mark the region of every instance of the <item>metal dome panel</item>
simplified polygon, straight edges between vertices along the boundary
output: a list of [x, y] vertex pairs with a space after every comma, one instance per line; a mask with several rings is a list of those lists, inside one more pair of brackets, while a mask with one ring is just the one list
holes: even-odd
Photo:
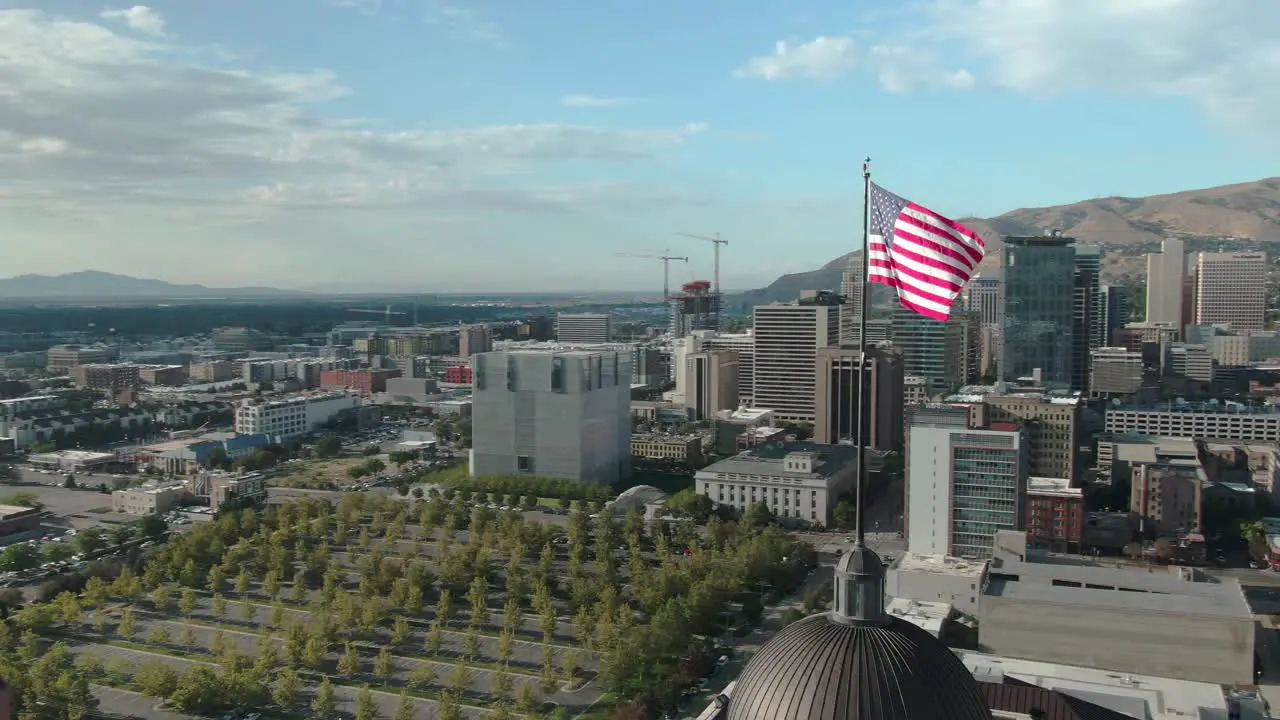
[[737, 683], [729, 704], [727, 720], [991, 720], [991, 711], [976, 681], [960, 660], [942, 642], [919, 627], [895, 617], [882, 624], [837, 622], [825, 614], [802, 619], [781, 631], [751, 658]]

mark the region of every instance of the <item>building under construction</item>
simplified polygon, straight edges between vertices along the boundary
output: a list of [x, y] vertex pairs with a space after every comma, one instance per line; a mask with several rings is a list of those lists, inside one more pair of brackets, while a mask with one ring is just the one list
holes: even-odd
[[669, 328], [673, 337], [685, 336], [696, 330], [720, 330], [720, 315], [723, 299], [721, 293], [713, 290], [711, 281], [697, 280], [683, 284], [680, 292], [669, 297], [671, 315]]

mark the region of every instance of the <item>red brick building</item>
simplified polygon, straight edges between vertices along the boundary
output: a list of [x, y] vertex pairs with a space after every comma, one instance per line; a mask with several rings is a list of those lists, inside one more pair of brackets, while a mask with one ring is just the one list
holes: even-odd
[[444, 375], [444, 382], [455, 384], [472, 384], [472, 368], [469, 366], [456, 366], [447, 368]]
[[1082, 489], [1070, 487], [1070, 480], [1055, 478], [1029, 478], [1026, 499], [1026, 530], [1028, 542], [1045, 547], [1054, 552], [1078, 552], [1083, 541], [1085, 510]]
[[345, 388], [355, 390], [365, 396], [386, 391], [386, 380], [401, 376], [401, 371], [397, 369], [376, 369], [358, 370], [336, 369], [321, 371], [319, 380], [321, 388], [328, 389], [341, 389]]

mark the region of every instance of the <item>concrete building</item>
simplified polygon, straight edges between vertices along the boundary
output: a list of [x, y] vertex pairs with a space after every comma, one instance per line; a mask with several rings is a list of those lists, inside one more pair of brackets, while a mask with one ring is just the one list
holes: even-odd
[[57, 410], [63, 408], [68, 404], [66, 398], [58, 395], [40, 395], [0, 400], [0, 419], [11, 420], [22, 414], [32, 412]]
[[556, 341], [562, 343], [591, 344], [604, 344], [612, 341], [612, 319], [609, 313], [559, 313], [556, 318]]
[[1148, 537], [1161, 535], [1178, 536], [1201, 533], [1203, 529], [1203, 497], [1208, 478], [1198, 459], [1182, 461], [1172, 460], [1161, 463], [1136, 463], [1131, 466], [1131, 480], [1130, 511], [1136, 515]]
[[138, 366], [139, 379], [143, 385], [158, 386], [179, 386], [185, 384], [188, 379], [188, 370], [186, 365], [167, 365], [145, 364]]
[[217, 360], [205, 362], [192, 363], [188, 370], [191, 381], [199, 383], [222, 382], [231, 380], [239, 375], [240, 365], [235, 362], [227, 360]]
[[732, 351], [737, 353], [738, 361], [738, 402], [750, 404], [754, 396], [755, 366], [755, 337], [753, 329], [742, 333], [718, 333], [702, 336], [700, 349], [716, 351]]
[[77, 450], [59, 450], [53, 452], [30, 454], [26, 459], [28, 464], [32, 466], [64, 473], [82, 473], [88, 471], [101, 471], [117, 461], [117, 457], [114, 453]]
[[816, 418], [816, 361], [818, 349], [839, 344], [842, 297], [829, 293], [820, 293], [789, 303], [777, 303], [754, 307], [755, 354], [753, 402], [757, 407], [774, 409], [779, 420], [813, 422]]
[[1184, 241], [1170, 238], [1161, 242], [1161, 253], [1147, 254], [1146, 315], [1146, 322], [1167, 324], [1176, 328], [1182, 326], [1184, 279], [1186, 272], [1186, 254]]
[[1002, 283], [1000, 278], [995, 276], [978, 274], [971, 278], [962, 292], [965, 310], [977, 313], [982, 325], [998, 327], [1002, 324], [1003, 309], [1002, 294]]
[[232, 503], [237, 507], [243, 507], [264, 502], [267, 497], [266, 477], [255, 472], [243, 475], [214, 474], [209, 477], [209, 498], [211, 511], [216, 512], [225, 504]]
[[720, 315], [723, 298], [719, 288], [712, 288], [712, 282], [704, 280], [695, 280], [683, 284], [679, 290], [666, 299], [669, 305], [670, 317], [668, 332], [672, 337], [681, 337], [700, 330], [718, 331], [720, 326]]
[[340, 369], [321, 371], [319, 379], [320, 388], [331, 390], [348, 390], [356, 392], [365, 397], [378, 393], [387, 392], [387, 381], [400, 376], [400, 369], [395, 369], [366, 369], [362, 370]]
[[248, 398], [237, 401], [235, 408], [235, 432], [248, 435], [263, 434], [273, 437], [287, 439], [309, 433], [336, 419], [341, 413], [359, 408], [363, 403], [357, 394], [345, 392], [311, 392], [288, 397], [263, 400]]
[[67, 372], [73, 367], [81, 365], [109, 363], [118, 359], [118, 347], [112, 346], [55, 345], [47, 350], [47, 362], [46, 369], [51, 372]]
[[973, 617], [978, 615], [982, 590], [987, 581], [987, 561], [932, 555], [922, 555], [908, 551], [895, 561], [891, 561], [886, 574], [886, 594], [893, 597], [913, 600], [945, 603], [966, 615]]
[[1125, 286], [1104, 284], [1099, 287], [1098, 300], [1102, 330], [1102, 346], [1110, 346], [1114, 342], [1113, 335], [1116, 330], [1123, 327], [1129, 322], [1130, 310], [1130, 299], [1128, 290]]
[[216, 328], [211, 332], [211, 341], [218, 350], [234, 352], [256, 352], [270, 350], [275, 346], [275, 338], [263, 332], [248, 327], [233, 327], [229, 326]]
[[1022, 530], [1025, 523], [1027, 476], [1027, 444], [1022, 432], [1013, 428], [994, 430], [972, 429], [916, 415], [907, 431], [905, 521], [908, 549], [916, 555], [947, 556], [983, 559], [991, 557], [995, 534], [1002, 530]]
[[139, 366], [130, 364], [87, 364], [72, 367], [69, 372], [78, 388], [102, 391], [112, 395], [139, 387], [141, 383]]
[[486, 352], [491, 352], [493, 348], [493, 341], [492, 332], [488, 325], [480, 324], [476, 325], [465, 325], [459, 328], [459, 357], [468, 358], [474, 355]]
[[1245, 406], [1232, 403], [1224, 404], [1167, 403], [1155, 405], [1137, 406], [1133, 405], [1107, 408], [1104, 417], [1104, 432], [1120, 435], [1131, 434], [1159, 437], [1207, 438], [1222, 440], [1280, 443], [1280, 405]]
[[731, 410], [739, 406], [739, 364], [738, 355], [735, 351], [721, 350], [704, 351], [685, 355], [684, 392], [684, 405], [691, 409], [693, 417], [697, 420], [706, 419], [723, 410]]
[[702, 455], [702, 437], [695, 435], [639, 434], [632, 434], [630, 442], [630, 450], [633, 457], [649, 459], [671, 460], [681, 462], [700, 460]]
[[228, 460], [234, 462], [251, 456], [272, 442], [271, 436], [264, 434], [249, 435], [233, 433], [207, 433], [196, 437], [177, 439], [149, 445], [138, 451], [135, 458], [138, 464], [153, 468], [170, 475], [189, 475], [209, 466], [218, 451]]
[[1099, 347], [1090, 353], [1090, 367], [1089, 392], [1092, 397], [1099, 398], [1126, 397], [1137, 395], [1145, 388], [1152, 386], [1157, 379], [1148, 371], [1141, 352], [1119, 347]]
[[[760, 445], [695, 472], [695, 490], [717, 504], [744, 510], [756, 503], [764, 502], [778, 518], [801, 520], [824, 526], [831, 524], [831, 512], [839, 495], [853, 490], [856, 474], [858, 450], [850, 445], [778, 444]], [[868, 465], [873, 462], [869, 454]], [[878, 455], [875, 460], [878, 469]]]
[[188, 494], [187, 486], [181, 482], [160, 485], [146, 486], [112, 492], [112, 507], [114, 512], [133, 515], [163, 514], [175, 508]]
[[1031, 477], [1027, 483], [1026, 516], [1026, 532], [1028, 542], [1038, 547], [1047, 549], [1053, 552], [1079, 553], [1083, 546], [1086, 515], [1083, 488], [1071, 486], [1071, 482], [1063, 478], [1041, 478]]
[[473, 357], [473, 444], [470, 471], [476, 477], [522, 474], [567, 478], [579, 481], [612, 484], [629, 477], [631, 452], [630, 381], [632, 373], [630, 351], [619, 350], [525, 351], [484, 353]]
[[1008, 423], [1024, 428], [1028, 448], [1029, 476], [1076, 479], [1079, 448], [1084, 436], [1080, 401], [1077, 397], [1049, 392], [1030, 386], [1023, 388], [1003, 386], [973, 386], [962, 388], [959, 393], [946, 398], [947, 403], [971, 405], [973, 409], [973, 425], [977, 427]]
[[1237, 579], [1222, 579], [1219, 583], [1191, 582], [1171, 573], [1104, 567], [1022, 562], [1000, 558], [993, 562], [980, 602], [979, 643], [987, 652], [1016, 658], [1191, 681], [1234, 685], [1253, 684], [1255, 623]]
[[[814, 441], [821, 444], [860, 443], [882, 452], [901, 449], [903, 440], [903, 363], [900, 355], [883, 349], [869, 348], [866, 354], [866, 360], [862, 362], [862, 351], [856, 347], [819, 348], [816, 357], [816, 371]], [[857, 418], [860, 404], [864, 410], [866, 421], [861, 442], [857, 436]], [[859, 364], [866, 389], [866, 397], [859, 402]]]
[[660, 389], [667, 385], [672, 379], [669, 357], [659, 348], [645, 345], [634, 345], [632, 351], [632, 385], [639, 385], [652, 389]]
[[1194, 255], [1195, 300], [1194, 307], [1194, 323], [1199, 325], [1214, 324], [1225, 324], [1237, 331], [1265, 330], [1267, 256], [1261, 252], [1215, 253], [1200, 252]]
[[1179, 376], [1205, 383], [1210, 383], [1213, 379], [1213, 359], [1209, 349], [1203, 345], [1197, 345], [1181, 343], [1171, 343], [1166, 350], [1164, 360], [1164, 366], [1165, 374]]

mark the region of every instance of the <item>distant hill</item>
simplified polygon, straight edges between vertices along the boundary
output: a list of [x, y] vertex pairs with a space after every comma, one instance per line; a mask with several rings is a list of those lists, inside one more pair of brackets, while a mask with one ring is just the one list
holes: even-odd
[[28, 274], [0, 280], [0, 299], [11, 300], [101, 299], [144, 298], [167, 299], [275, 297], [302, 294], [268, 287], [213, 288], [196, 284], [175, 284], [156, 279], [142, 278], [96, 271], [82, 271], [59, 275]]
[[[1224, 248], [1237, 249], [1264, 248], [1269, 243], [1280, 243], [1280, 178], [1270, 178], [1257, 181], [1139, 198], [1107, 197], [1050, 207], [1018, 209], [990, 219], [966, 218], [961, 221], [980, 233], [988, 244], [987, 260], [981, 269], [989, 271], [997, 267], [1002, 238], [1011, 235], [1037, 235], [1055, 229], [1082, 242], [1103, 245], [1107, 252], [1102, 273], [1111, 280], [1140, 275], [1145, 269], [1144, 253], [1156, 251], [1161, 240], [1174, 237], [1185, 239], [1189, 251]], [[802, 289], [838, 290], [842, 268], [861, 257], [858, 251], [842, 256], [813, 271], [784, 275], [766, 287], [727, 297], [729, 306], [756, 304], [794, 299]]]

